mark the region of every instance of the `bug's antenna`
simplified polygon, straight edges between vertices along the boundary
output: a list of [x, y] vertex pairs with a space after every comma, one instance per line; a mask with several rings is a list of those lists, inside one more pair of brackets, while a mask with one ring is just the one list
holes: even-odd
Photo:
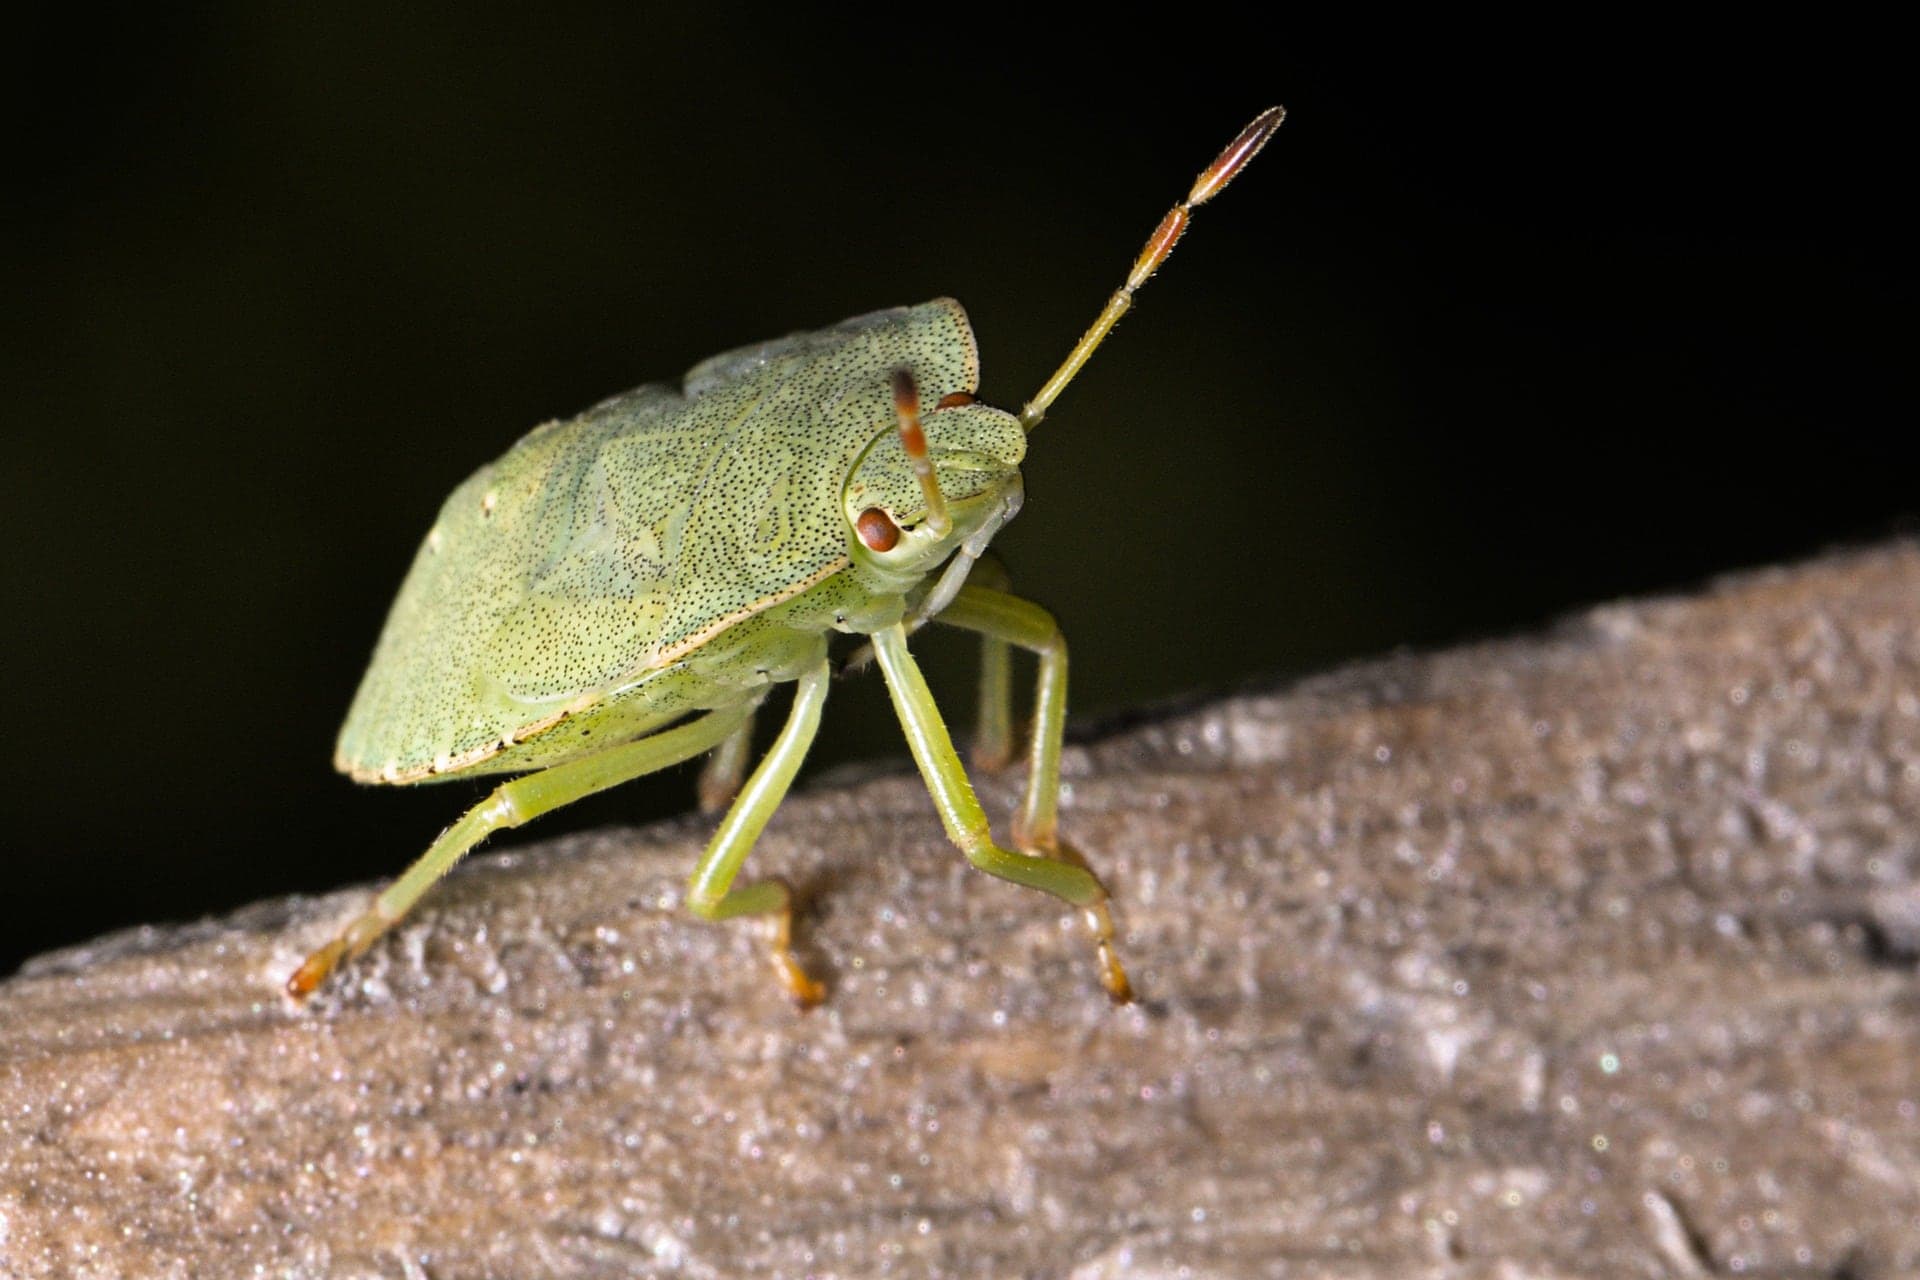
[[935, 539], [944, 537], [952, 528], [952, 520], [928, 453], [928, 446], [921, 424], [918, 387], [912, 374], [905, 369], [896, 369], [891, 376], [892, 395], [902, 445], [923, 492], [927, 509], [925, 526]]
[[1114, 292], [1101, 313], [1058, 368], [1018, 416], [1023, 429], [1030, 432], [1132, 305], [1133, 295], [1165, 261], [1187, 227], [1193, 210], [1216, 195], [1256, 156], [1285, 118], [1284, 108], [1276, 106], [1263, 112], [1247, 125], [1195, 181], [1186, 199], [1172, 207], [1146, 242], [1123, 286]]

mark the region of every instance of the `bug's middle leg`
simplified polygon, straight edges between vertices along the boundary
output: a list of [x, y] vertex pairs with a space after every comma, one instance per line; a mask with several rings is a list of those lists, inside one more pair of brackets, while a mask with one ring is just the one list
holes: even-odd
[[702, 919], [719, 920], [746, 915], [771, 915], [776, 923], [772, 958], [782, 981], [797, 1002], [809, 1006], [822, 1001], [826, 989], [803, 970], [791, 952], [792, 894], [786, 882], [770, 877], [736, 888], [732, 884], [749, 852], [787, 792], [815, 736], [830, 679], [830, 667], [823, 661], [799, 677], [789, 717], [770, 749], [732, 803], [690, 879], [687, 908]]
[[[1047, 668], [1043, 665], [1043, 706], [1036, 716], [1035, 757], [1051, 780], [1029, 781], [1029, 800], [1016, 827], [1028, 852], [1012, 852], [998, 847], [925, 680], [907, 648], [904, 628], [897, 624], [873, 634], [874, 649], [911, 750], [949, 837], [975, 866], [998, 877], [1047, 892], [1083, 909], [1098, 950], [1104, 987], [1117, 1003], [1132, 999], [1130, 984], [1116, 953], [1107, 890], [1086, 866], [1062, 856], [1054, 831], [1061, 724], [1064, 719], [1064, 644], [1053, 677], [1056, 693], [1047, 694]], [[998, 592], [985, 593], [1039, 614], [1058, 636], [1051, 618], [1037, 607]], [[963, 590], [941, 618], [962, 626], [960, 619], [949, 617], [968, 593]], [[1037, 832], [1029, 808], [1039, 811], [1041, 831]], [[1018, 644], [1020, 632], [1002, 632], [1003, 637]], [[1057, 705], [1049, 718], [1045, 704], [1049, 698]]]

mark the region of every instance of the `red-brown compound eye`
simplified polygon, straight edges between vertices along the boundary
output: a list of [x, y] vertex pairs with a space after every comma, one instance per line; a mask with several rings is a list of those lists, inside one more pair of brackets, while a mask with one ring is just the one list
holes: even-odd
[[936, 410], [941, 410], [969, 405], [975, 403], [976, 398], [973, 394], [962, 391], [949, 393], [941, 398], [936, 405]]
[[856, 519], [856, 529], [861, 540], [870, 550], [877, 552], [889, 552], [897, 543], [901, 533], [899, 526], [883, 511], [877, 507], [865, 509]]

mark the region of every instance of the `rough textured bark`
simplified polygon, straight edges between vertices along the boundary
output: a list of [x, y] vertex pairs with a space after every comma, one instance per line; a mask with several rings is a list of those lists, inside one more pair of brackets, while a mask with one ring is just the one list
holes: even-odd
[[[910, 772], [820, 784], [782, 809], [754, 862], [793, 875], [811, 897], [802, 951], [835, 988], [825, 1009], [798, 1015], [770, 982], [753, 928], [701, 926], [674, 911], [705, 823], [605, 832], [479, 859], [308, 1009], [284, 1001], [278, 982], [367, 892], [263, 904], [221, 921], [139, 930], [41, 959], [0, 988], [0, 1273], [18, 1277], [863, 1275], [1071, 1277], [1913, 1275], [1920, 1259], [1920, 549], [1902, 544], [1722, 583], [1696, 598], [1608, 606], [1538, 638], [1368, 664], [1286, 688], [1150, 716], [1070, 752], [1068, 829], [1111, 882], [1141, 1004], [1109, 1008], [1076, 921], [1049, 901], [971, 873], [947, 846]], [[1004, 814], [1017, 778], [983, 788]]]

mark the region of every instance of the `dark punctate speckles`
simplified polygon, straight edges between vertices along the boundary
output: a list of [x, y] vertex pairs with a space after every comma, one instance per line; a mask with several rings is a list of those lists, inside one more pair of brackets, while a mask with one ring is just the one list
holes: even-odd
[[[929, 402], [971, 395], [978, 386], [977, 354], [969, 325], [958, 303], [944, 300], [877, 313], [714, 357], [690, 370], [681, 389], [653, 384], [606, 400], [571, 420], [542, 425], [462, 485], [447, 502], [400, 591], [339, 740], [335, 763], [365, 780], [406, 781], [478, 765], [535, 764], [540, 730], [569, 713], [588, 719], [598, 741], [752, 690], [754, 662], [743, 668], [744, 690], [718, 668], [739, 645], [714, 644], [715, 637], [830, 576], [848, 563], [850, 533], [842, 502], [848, 476], [876, 435], [895, 430], [888, 375], [910, 368]], [[677, 672], [665, 670], [679, 658], [706, 648], [701, 661]]]

